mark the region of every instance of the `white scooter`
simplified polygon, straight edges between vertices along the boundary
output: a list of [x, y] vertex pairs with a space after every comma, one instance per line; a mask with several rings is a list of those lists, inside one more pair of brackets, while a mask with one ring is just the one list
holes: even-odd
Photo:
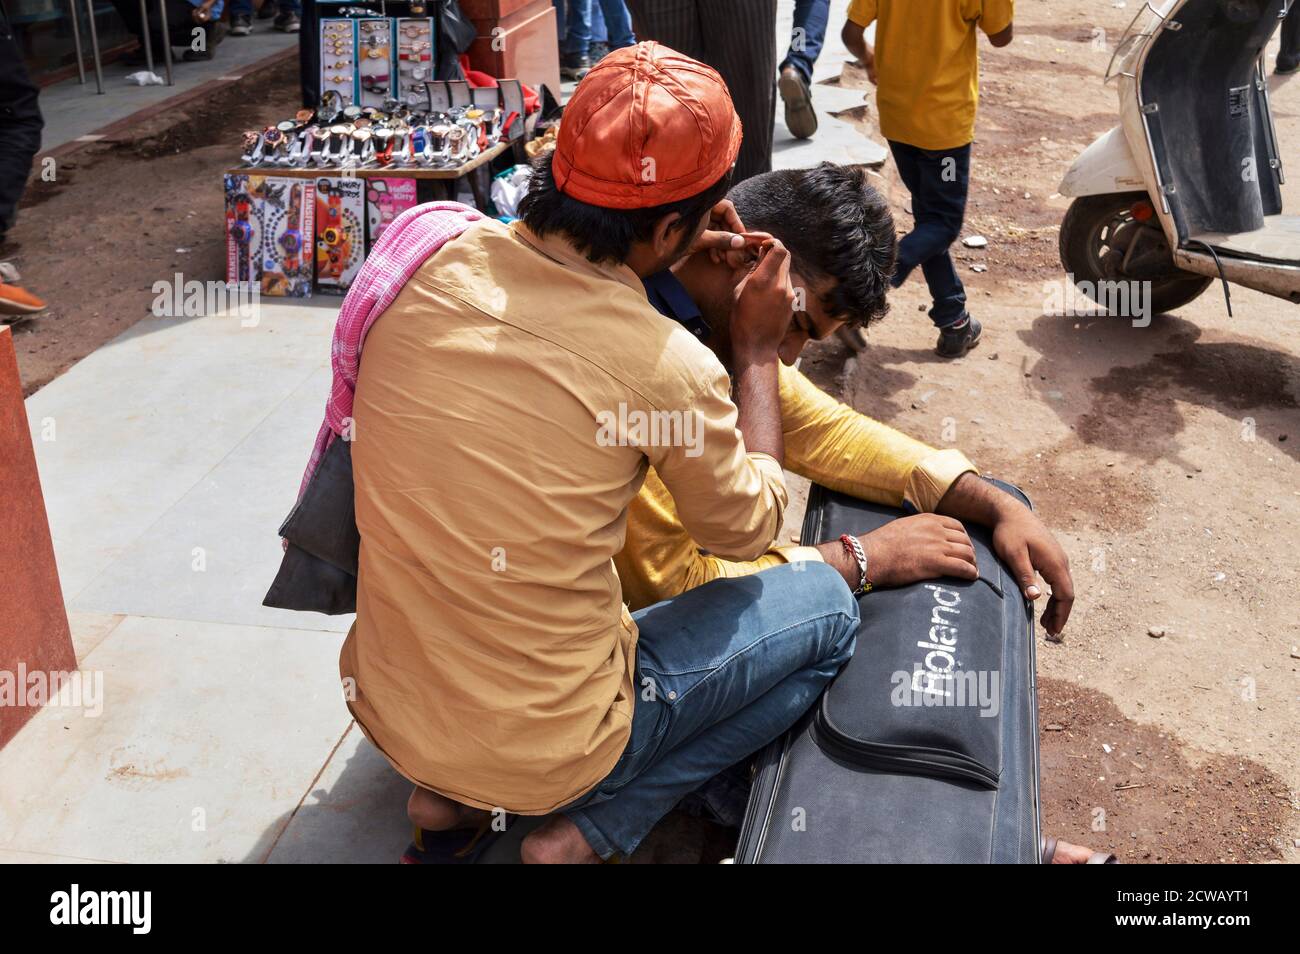
[[1106, 83], [1117, 79], [1121, 124], [1096, 140], [1075, 160], [1058, 191], [1074, 199], [1063, 220], [1060, 235], [1061, 261], [1082, 293], [1108, 307], [1106, 290], [1120, 283], [1145, 283], [1150, 313], [1172, 311], [1196, 298], [1218, 277], [1227, 297], [1230, 282], [1300, 303], [1300, 216], [1283, 216], [1280, 187], [1284, 177], [1262, 59], [1264, 47], [1295, 0], [1154, 0], [1144, 4], [1120, 41], [1107, 71]]

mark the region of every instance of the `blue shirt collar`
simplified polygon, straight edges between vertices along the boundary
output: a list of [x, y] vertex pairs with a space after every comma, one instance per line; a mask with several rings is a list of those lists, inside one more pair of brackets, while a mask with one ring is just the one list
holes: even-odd
[[704, 320], [700, 309], [682, 284], [670, 270], [665, 270], [642, 279], [649, 301], [655, 309], [665, 316], [679, 322], [700, 341], [707, 341], [712, 331]]

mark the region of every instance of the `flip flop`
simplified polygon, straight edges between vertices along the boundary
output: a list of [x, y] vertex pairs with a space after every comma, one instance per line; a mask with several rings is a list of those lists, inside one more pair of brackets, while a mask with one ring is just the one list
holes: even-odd
[[481, 823], [477, 830], [460, 829], [433, 831], [415, 828], [413, 841], [401, 857], [400, 864], [474, 864], [503, 833], [492, 828], [491, 821], [490, 817]]

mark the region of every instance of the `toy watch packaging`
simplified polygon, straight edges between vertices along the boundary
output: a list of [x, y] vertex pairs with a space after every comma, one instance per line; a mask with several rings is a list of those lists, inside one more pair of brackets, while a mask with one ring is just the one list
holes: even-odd
[[283, 297], [311, 297], [313, 265], [312, 249], [314, 200], [314, 186], [310, 179], [268, 176], [262, 181], [261, 192], [262, 255], [261, 293], [266, 296]]
[[357, 101], [357, 45], [355, 24], [351, 19], [326, 19], [320, 20], [320, 90], [322, 94], [328, 91], [336, 91], [343, 100], [343, 105], [351, 105]]
[[358, 98], [359, 105], [381, 107], [390, 98], [394, 83], [392, 57], [393, 22], [391, 18], [369, 18], [357, 20], [357, 54], [359, 93]]
[[366, 202], [368, 222], [368, 235], [367, 252], [373, 247], [387, 226], [399, 215], [417, 204], [417, 183], [415, 179], [392, 177], [366, 178]]
[[228, 283], [261, 283], [261, 246], [262, 234], [260, 201], [256, 194], [261, 192], [264, 177], [260, 175], [229, 174], [224, 177], [227, 250], [226, 279]]
[[346, 294], [361, 267], [365, 256], [364, 237], [365, 233], [364, 204], [365, 181], [356, 177], [320, 177], [315, 180], [316, 210], [315, 253], [317, 290], [325, 294]]
[[433, 67], [434, 46], [433, 41], [433, 20], [429, 18], [400, 18], [396, 20], [397, 80], [396, 98], [408, 106], [423, 109], [427, 108], [428, 96], [425, 85], [434, 76]]

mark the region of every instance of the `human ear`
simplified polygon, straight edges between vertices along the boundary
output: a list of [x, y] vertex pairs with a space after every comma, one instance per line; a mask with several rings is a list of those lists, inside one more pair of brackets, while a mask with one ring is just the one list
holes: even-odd
[[675, 252], [679, 241], [676, 236], [677, 228], [680, 224], [682, 218], [678, 212], [672, 212], [661, 217], [655, 224], [652, 236], [652, 242], [655, 253], [660, 256], [669, 256]]

